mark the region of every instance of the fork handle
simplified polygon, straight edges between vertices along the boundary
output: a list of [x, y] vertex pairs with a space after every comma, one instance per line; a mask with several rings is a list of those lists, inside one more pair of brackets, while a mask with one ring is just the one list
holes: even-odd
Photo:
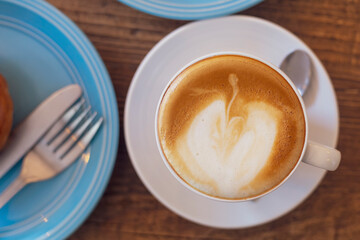
[[11, 183], [0, 195], [0, 209], [15, 195], [27, 184], [20, 175], [19, 177]]

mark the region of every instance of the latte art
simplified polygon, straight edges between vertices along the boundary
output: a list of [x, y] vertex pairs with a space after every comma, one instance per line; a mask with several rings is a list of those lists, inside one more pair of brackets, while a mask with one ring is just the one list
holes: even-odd
[[[199, 62], [182, 72], [173, 82], [165, 94], [159, 110], [158, 127], [158, 133], [160, 142], [164, 155], [175, 172], [192, 187], [206, 194], [216, 197], [230, 199], [243, 199], [258, 195], [269, 190], [276, 185], [290, 173], [300, 156], [304, 139], [304, 117], [301, 111], [301, 106], [295, 95], [288, 97], [289, 92], [294, 94], [284, 78], [279, 82], [282, 77], [273, 70], [265, 65], [250, 58], [229, 55], [210, 58]], [[263, 70], [271, 71], [264, 75]]]
[[[249, 113], [246, 119], [241, 116], [237, 116], [229, 117], [231, 106], [238, 92], [237, 77], [233, 74], [229, 74], [229, 82], [233, 88], [233, 97], [225, 110], [225, 101], [216, 100], [198, 114], [192, 122], [187, 133], [183, 138], [179, 138], [177, 142], [177, 150], [183, 159], [194, 159], [187, 166], [192, 169], [201, 168], [197, 172], [198, 177], [211, 179], [215, 183], [206, 192], [220, 195], [228, 198], [232, 198], [234, 193], [251, 182], [267, 162], [277, 133], [277, 120], [275, 114], [277, 110], [268, 104], [259, 102], [248, 103], [242, 107]], [[199, 189], [203, 189], [201, 185], [195, 181], [191, 184]]]

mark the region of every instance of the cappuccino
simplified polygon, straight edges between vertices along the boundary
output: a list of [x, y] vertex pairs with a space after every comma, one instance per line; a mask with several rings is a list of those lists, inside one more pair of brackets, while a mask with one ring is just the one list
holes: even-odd
[[306, 129], [304, 116], [301, 104], [295, 92], [286, 80], [275, 70], [260, 61], [248, 57], [236, 55], [221, 55], [207, 58], [194, 63], [178, 74], [166, 90], [163, 96], [158, 110], [157, 123], [157, 133], [162, 152], [170, 166], [179, 177], [191, 187], [205, 194], [216, 198], [241, 200], [256, 197], [271, 190], [282, 182], [294, 169], [301, 155], [304, 146]]

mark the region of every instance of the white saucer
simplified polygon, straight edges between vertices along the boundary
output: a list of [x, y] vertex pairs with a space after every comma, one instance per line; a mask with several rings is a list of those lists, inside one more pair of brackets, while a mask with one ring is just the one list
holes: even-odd
[[288, 181], [275, 191], [256, 201], [237, 203], [230, 203], [214, 201], [197, 195], [180, 184], [171, 174], [163, 162], [156, 146], [154, 126], [156, 106], [164, 87], [175, 73], [189, 62], [199, 57], [210, 53], [222, 51], [238, 51], [257, 56], [278, 66], [282, 60], [287, 54], [296, 49], [303, 49], [309, 53], [314, 63], [314, 80], [304, 98], [309, 120], [309, 139], [334, 147], [337, 143], [338, 133], [338, 112], [336, 98], [331, 82], [322, 64], [310, 49], [294, 35], [279, 26], [264, 20], [252, 17], [242, 16], [231, 16], [220, 18], [190, 23], [172, 32], [158, 43], [148, 54], [139, 67], [132, 81], [126, 101], [124, 121], [125, 135], [128, 151], [137, 173], [150, 192], [167, 207], [179, 215], [191, 221], [204, 225], [222, 228], [241, 228], [253, 226], [265, 223], [275, 219], [287, 213], [296, 207], [312, 193], [325, 175], [325, 171], [302, 163]]

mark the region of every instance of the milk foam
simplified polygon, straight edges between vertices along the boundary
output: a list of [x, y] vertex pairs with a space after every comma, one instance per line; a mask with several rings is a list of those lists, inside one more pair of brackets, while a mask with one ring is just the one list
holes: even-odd
[[[233, 97], [228, 105], [222, 100], [217, 100], [213, 102], [196, 116], [192, 122], [188, 132], [176, 142], [177, 150], [183, 159], [186, 159], [187, 169], [192, 169], [192, 175], [195, 175], [201, 181], [196, 181], [192, 178], [185, 176], [185, 180], [189, 182], [199, 190], [212, 195], [230, 198], [234, 198], [238, 196], [241, 189], [252, 181], [266, 164], [271, 152], [277, 132], [277, 118], [275, 113], [279, 114], [276, 109], [268, 104], [261, 102], [253, 102], [245, 104], [244, 108], [248, 114], [245, 118], [241, 116], [234, 116], [229, 119], [229, 111], [238, 91], [237, 78], [233, 75], [229, 75], [229, 81], [233, 88]], [[208, 184], [201, 184], [204, 182]]]

